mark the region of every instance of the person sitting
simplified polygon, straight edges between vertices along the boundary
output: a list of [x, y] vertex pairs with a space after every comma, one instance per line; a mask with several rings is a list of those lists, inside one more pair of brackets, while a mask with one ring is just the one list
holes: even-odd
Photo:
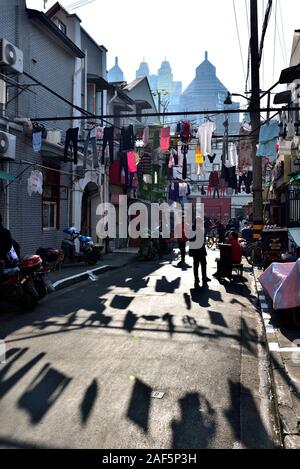
[[242, 259], [242, 248], [238, 240], [238, 233], [234, 231], [231, 232], [223, 245], [220, 245], [220, 259], [217, 260], [217, 272], [213, 276], [217, 278], [224, 277], [231, 277], [232, 265], [235, 264], [240, 264]]
[[230, 233], [230, 234], [226, 241], [226, 244], [230, 244], [232, 248], [232, 263], [236, 264], [240, 264], [242, 259], [242, 248], [239, 242], [238, 237], [238, 233], [234, 231]]

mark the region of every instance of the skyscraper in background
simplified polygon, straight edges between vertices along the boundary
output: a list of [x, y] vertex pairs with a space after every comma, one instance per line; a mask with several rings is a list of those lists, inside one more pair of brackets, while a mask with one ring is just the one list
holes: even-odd
[[115, 60], [115, 64], [108, 72], [108, 81], [111, 82], [121, 82], [125, 81], [124, 74], [120, 67], [119, 66], [118, 57], [116, 57]]
[[[196, 75], [194, 79], [182, 94], [180, 100], [180, 107], [182, 111], [195, 111], [218, 110], [239, 108], [239, 103], [234, 103], [229, 106], [224, 104], [228, 91], [227, 89], [218, 78], [216, 74], [216, 68], [208, 59], [208, 52], [205, 52], [205, 59], [196, 69]], [[229, 132], [235, 134], [239, 132], [239, 114], [228, 114], [229, 126]], [[221, 114], [210, 118], [215, 121], [217, 127], [216, 132], [218, 134], [223, 134], [224, 130], [223, 123], [225, 119], [225, 115]], [[194, 116], [192, 120], [197, 120], [197, 124], [203, 122], [203, 117]]]

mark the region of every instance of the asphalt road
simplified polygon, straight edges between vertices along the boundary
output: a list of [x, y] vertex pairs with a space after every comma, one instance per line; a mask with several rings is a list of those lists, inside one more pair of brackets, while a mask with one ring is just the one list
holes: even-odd
[[[270, 394], [267, 358], [265, 354], [260, 317], [253, 305], [252, 280], [248, 275], [245, 284], [220, 283], [216, 280], [198, 292], [193, 289], [192, 269], [180, 270], [175, 263], [166, 262], [137, 263], [103, 275], [96, 282], [88, 281], [47, 297], [34, 312], [27, 314], [6, 311], [0, 315], [0, 338], [5, 340], [7, 351], [6, 363], [0, 364], [0, 447], [25, 448], [235, 448], [273, 448], [274, 426]], [[215, 253], [210, 253], [209, 276], [213, 273]], [[155, 392], [165, 393], [161, 399], [156, 398]]]

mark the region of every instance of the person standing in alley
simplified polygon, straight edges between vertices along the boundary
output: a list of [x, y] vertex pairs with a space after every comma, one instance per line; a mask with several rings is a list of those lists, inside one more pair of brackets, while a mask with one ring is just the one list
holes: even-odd
[[[199, 274], [199, 267], [201, 264], [202, 281], [205, 286], [211, 281], [207, 276], [207, 259], [206, 261], [207, 253], [204, 241], [200, 247], [194, 248], [193, 247], [189, 249], [189, 254], [193, 259], [194, 283], [195, 289], [198, 289], [200, 285]], [[195, 233], [199, 226], [201, 222], [199, 219], [196, 219], [196, 222], [194, 223], [192, 228], [194, 233]], [[189, 241], [192, 243], [196, 240], [196, 236]]]
[[190, 228], [185, 222], [184, 216], [182, 216], [182, 220], [175, 228], [175, 236], [177, 239], [178, 245], [180, 252], [180, 256], [181, 258], [179, 263], [178, 266], [184, 266], [185, 264], [186, 250], [186, 245], [188, 241], [188, 235]]

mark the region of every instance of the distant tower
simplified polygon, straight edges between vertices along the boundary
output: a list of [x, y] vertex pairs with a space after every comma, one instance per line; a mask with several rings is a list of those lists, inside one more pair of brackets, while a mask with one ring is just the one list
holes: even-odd
[[[181, 96], [180, 103], [181, 110], [188, 111], [198, 111], [213, 110], [215, 109], [220, 110], [225, 109], [224, 102], [227, 96], [228, 90], [218, 78], [216, 72], [216, 68], [208, 59], [208, 53], [206, 50], [204, 60], [196, 69], [196, 74], [194, 79], [186, 89]], [[232, 114], [229, 119], [230, 123], [230, 132], [235, 134], [239, 132], [239, 118], [238, 114]], [[220, 115], [213, 118], [217, 126], [217, 133], [221, 134], [225, 131], [223, 125], [224, 119], [224, 115]], [[238, 106], [238, 104], [234, 104], [233, 106]], [[202, 119], [199, 118], [200, 123]]]
[[173, 75], [172, 70], [170, 64], [166, 59], [165, 61], [163, 61], [159, 70], [158, 71], [158, 79], [157, 86], [159, 90], [164, 90], [171, 94], [172, 92], [173, 94]]
[[150, 72], [149, 67], [147, 61], [146, 63], [144, 58], [143, 57], [143, 62], [141, 62], [139, 68], [136, 72], [136, 78], [146, 77], [149, 78], [150, 76]]
[[120, 67], [119, 68], [118, 57], [115, 57], [115, 64], [108, 72], [108, 81], [111, 82], [121, 82], [125, 81], [124, 74]]

